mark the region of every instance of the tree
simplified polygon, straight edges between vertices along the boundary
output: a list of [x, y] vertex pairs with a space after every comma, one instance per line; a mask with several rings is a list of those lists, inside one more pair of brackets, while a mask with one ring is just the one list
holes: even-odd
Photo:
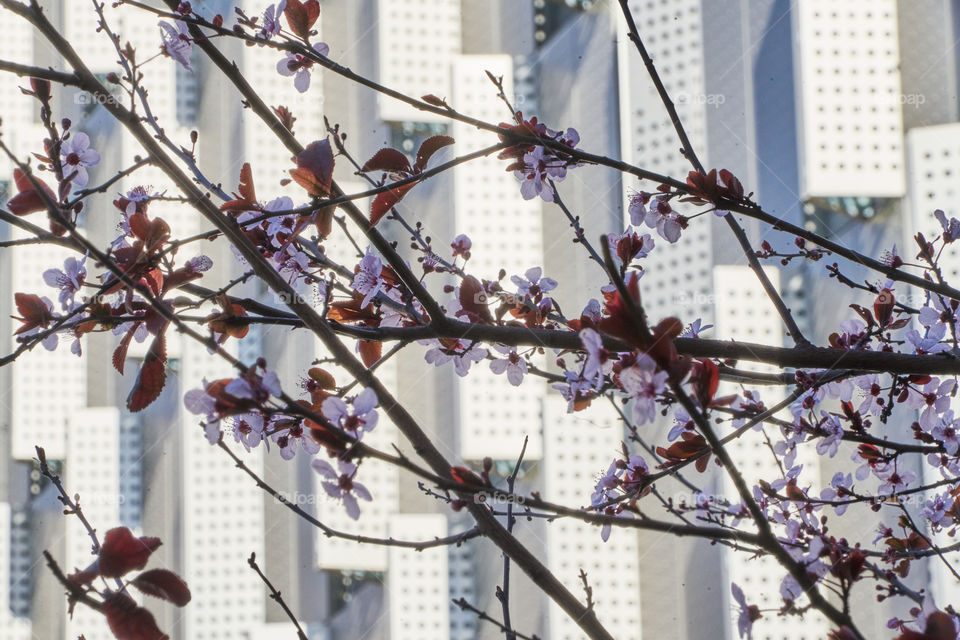
[[[248, 108], [293, 157], [288, 173], [304, 204], [256, 193], [251, 159], [243, 162], [231, 194], [205, 174], [196, 157], [197, 131], [189, 148], [171, 139], [149, 109], [145, 58], [111, 30], [101, 5], [93, 4], [102, 36], [116, 48], [117, 68], [103, 80], [93, 73], [36, 3], [0, 0], [0, 5], [33, 26], [69, 66], [64, 72], [0, 60], [0, 69], [27, 77], [47, 138], [37, 143], [34, 169], [0, 138], [0, 147], [16, 166], [16, 191], [0, 218], [31, 236], [3, 244], [57, 244], [77, 254], [42, 277], [58, 291], [60, 310], [40, 295], [16, 292], [19, 348], [2, 365], [39, 345], [54, 349], [65, 335], [78, 353], [92, 333], [123, 329], [111, 361], [122, 374], [132, 340], [150, 340], [126, 404], [132, 413], [146, 409], [161, 395], [167, 378], [167, 336], [178, 331], [234, 367], [233, 376], [196, 383], [182, 400], [201, 422], [205, 436], [265, 491], [327, 534], [369, 544], [420, 549], [484, 537], [505, 556], [500, 618], [458, 601], [511, 638], [527, 637], [510, 622], [509, 569], [516, 565], [592, 638], [612, 638], [594, 609], [585, 575], [586, 599], [574, 595], [514, 533], [517, 517], [573, 518], [600, 526], [600, 537], [622, 527], [703, 538], [745, 554], [770, 557], [782, 566], [779, 609], [763, 610], [732, 584], [741, 636], [762, 618], [817, 613], [829, 621], [833, 638], [863, 638], [850, 605], [852, 591], [872, 582], [880, 598], [908, 601], [912, 618], [889, 623], [898, 638], [955, 638], [959, 627], [954, 609], [932, 599], [912, 582], [926, 565], [949, 562], [960, 505], [955, 499], [960, 442], [950, 401], [957, 383], [956, 328], [960, 291], [947, 284], [939, 259], [960, 234], [960, 222], [938, 211], [936, 235], [916, 234], [916, 259], [870, 257], [768, 213], [732, 172], [702, 166], [626, 5], [620, 0], [630, 39], [653, 80], [691, 167], [687, 176], [670, 177], [581, 149], [576, 129], [556, 130], [515, 108], [497, 75], [488, 75], [508, 117], [498, 124], [474, 119], [438, 95], [406, 96], [339, 65], [315, 38], [318, 1], [285, 0], [260, 15], [215, 16], [169, 0], [163, 10], [128, 0], [128, 9], [153, 13], [160, 22], [162, 53], [190, 71], [195, 51], [241, 93]], [[550, 495], [514, 493], [523, 448], [511, 473], [498, 480], [489, 460], [474, 471], [451, 460], [376, 374], [379, 366], [415, 340], [426, 343], [425, 360], [466, 377], [483, 361], [515, 386], [531, 376], [549, 381], [578, 413], [609, 400], [621, 411], [626, 434], [621, 453], [591, 488], [590, 506], [555, 503]], [[455, 167], [494, 153], [517, 178], [521, 198], [554, 202], [568, 218], [581, 261], [603, 267], [608, 281], [578, 316], [566, 315], [548, 294], [558, 285], [537, 267], [504, 283], [505, 274], [471, 273], [471, 240], [462, 234], [435, 243], [424, 226], [396, 208], [417, 185]], [[442, 134], [426, 138], [412, 159], [399, 149], [383, 148], [362, 163], [355, 161], [344, 131], [328, 123], [328, 136], [305, 145], [293, 135], [294, 113], [263, 101], [217, 44], [232, 40], [283, 56], [276, 70], [304, 93], [317, 72], [333, 73], [419, 110], [489, 132], [490, 146], [443, 162], [434, 157], [454, 140]], [[644, 308], [644, 265], [657, 259], [657, 243], [683, 243], [685, 230], [713, 216], [722, 217], [794, 344], [784, 347], [702, 338], [699, 320], [655, 317]], [[309, 454], [326, 491], [356, 520], [373, 496], [364, 485], [364, 461], [379, 460], [416, 475], [428, 494], [473, 518], [476, 526], [461, 535], [421, 540], [375, 539], [329, 528], [257, 476], [228, 442], [232, 439], [246, 448], [274, 446], [284, 458]], [[38, 448], [41, 467], [56, 485], [67, 512], [81, 518], [93, 539], [96, 561], [68, 576], [48, 554], [48, 565], [67, 591], [69, 602], [101, 611], [118, 639], [164, 637], [152, 615], [134, 601], [121, 578], [143, 567], [160, 541], [112, 528], [101, 541]], [[763, 266], [763, 261], [818, 261], [829, 255], [838, 260], [824, 269], [837, 285], [870, 296], [873, 308], [851, 303], [855, 316], [819, 347], [806, 337]], [[627, 230], [593, 240], [562, 201], [558, 183], [586, 164], [636, 176], [652, 187], [631, 198]], [[102, 186], [87, 187], [87, 168], [100, 161], [86, 135], [58, 116], [52, 85], [72, 86], [92, 97], [147, 153]], [[244, 363], [232, 348], [256, 324], [288, 326], [317, 336], [346, 380], [320, 364], [308, 370], [301, 390], [283, 389], [268, 353]], [[172, 194], [137, 188], [114, 201], [123, 231], [110, 247], [98, 245], [77, 225], [89, 197], [149, 164], [163, 171]], [[188, 586], [172, 571], [151, 568], [128, 584], [182, 607], [191, 600]], [[167, 221], [151, 212], [151, 202], [173, 198], [203, 217], [209, 231], [175, 239]], [[764, 426], [775, 475], [753, 478], [732, 449]], [[824, 486], [796, 460], [805, 453], [832, 459], [842, 447], [858, 465]], [[191, 250], [213, 238], [229, 243], [244, 273], [213, 283], [212, 259]], [[751, 246], [740, 220], [756, 221], [794, 240], [795, 250]], [[832, 522], [851, 512], [877, 514], [864, 540], [835, 537]], [[380, 414], [390, 418], [405, 438], [392, 451], [367, 444]], [[733, 490], [729, 498], [708, 495], [697, 479], [711, 465], [719, 466]], [[334, 178], [335, 166], [352, 165], [372, 186], [347, 194]], [[696, 500], [675, 503], [656, 490], [671, 478], [697, 490]], [[254, 278], [283, 303], [232, 295], [233, 287]], [[650, 441], [644, 429], [661, 412], [676, 422], [666, 441]], [[896, 411], [913, 415], [913, 441], [887, 437]], [[357, 248], [356, 262], [336, 263], [322, 247], [338, 242]], [[770, 407], [761, 402], [756, 385], [782, 386], [786, 398]], [[844, 273], [850, 264], [871, 269], [883, 283], [860, 283]], [[409, 237], [415, 267], [384, 228]], [[251, 555], [250, 564], [293, 620], [292, 614]], [[740, 367], [738, 361], [773, 365], [775, 374]], [[734, 393], [718, 395], [722, 379], [741, 385]], [[536, 365], [536, 353], [556, 355], [549, 368]], [[355, 204], [372, 197], [369, 211]]]

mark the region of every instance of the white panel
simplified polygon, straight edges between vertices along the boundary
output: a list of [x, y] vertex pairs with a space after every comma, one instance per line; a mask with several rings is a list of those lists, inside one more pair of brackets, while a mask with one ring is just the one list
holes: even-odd
[[11, 567], [8, 560], [11, 556], [11, 547], [16, 543], [11, 539], [13, 511], [8, 503], [0, 502], [0, 640], [27, 640], [30, 636], [31, 627], [29, 619], [14, 617], [11, 613], [10, 607], [12, 603], [8, 587], [11, 583]]
[[[207, 639], [240, 637], [249, 629], [265, 621], [264, 588], [256, 574], [249, 569], [246, 561], [252, 551], [263, 558], [265, 528], [263, 513], [263, 492], [252, 492], [250, 483], [223, 452], [209, 444], [199, 426], [199, 418], [184, 409], [180, 402], [183, 466], [182, 490], [183, 504], [178, 508], [182, 519], [184, 576], [191, 588], [193, 600], [185, 610], [185, 637]], [[182, 369], [183, 391], [199, 386], [202, 379], [212, 380], [233, 375], [231, 368], [219, 358], [211, 357], [201, 345], [186, 342], [183, 350]], [[249, 467], [259, 475], [263, 470], [263, 446], [256, 448], [249, 454], [234, 446]], [[230, 585], [230, 598], [223, 598], [223, 585]]]
[[[714, 271], [714, 289], [716, 296], [716, 334], [719, 339], [758, 343], [774, 346], [784, 346], [784, 330], [780, 318], [753, 271], [747, 266], [715, 266]], [[746, 554], [723, 548], [727, 561], [727, 578], [742, 588], [748, 602], [759, 605], [764, 610], [781, 606], [779, 587], [784, 574], [783, 568], [772, 558], [752, 559]], [[752, 484], [761, 478], [770, 481], [780, 477], [779, 470], [760, 433], [750, 431], [727, 446], [727, 450], [748, 482]], [[825, 636], [827, 629], [820, 617], [810, 616], [801, 627], [791, 620], [776, 616], [765, 616], [757, 625], [757, 632], [765, 636], [793, 640]], [[812, 446], [798, 449], [797, 464], [804, 464], [803, 478], [816, 478], [818, 460]], [[761, 398], [768, 407], [783, 399], [783, 389], [778, 387], [761, 387]], [[739, 503], [740, 499], [728, 476], [724, 475], [724, 495], [733, 503]], [[775, 289], [780, 290], [779, 270], [774, 267], [765, 270]], [[741, 392], [740, 386], [723, 382], [718, 394], [722, 395]], [[741, 363], [740, 367], [756, 371], [773, 372], [778, 370], [769, 366]], [[723, 594], [731, 612], [738, 606], [732, 601], [728, 585], [724, 585]], [[776, 439], [780, 431], [768, 427], [772, 439]], [[736, 619], [731, 617], [731, 633], [736, 635]]]
[[905, 188], [902, 119], [903, 97], [900, 84], [898, 31], [895, 0], [838, 3], [831, 0], [808, 0], [795, 4], [796, 34], [794, 58], [798, 66], [799, 140], [801, 147], [801, 193], [805, 197], [850, 196], [895, 197], [903, 195]]
[[[348, 516], [342, 503], [327, 496], [320, 484], [320, 474], [313, 473], [314, 479], [313, 492], [317, 496], [316, 515], [318, 520], [335, 529], [353, 534], [384, 538], [388, 536], [390, 519], [398, 510], [398, 495], [399, 473], [395, 466], [378, 460], [368, 459], [360, 464], [356, 479], [369, 490], [373, 498], [371, 502], [359, 501], [361, 512], [359, 519], [355, 521]], [[318, 528], [314, 534], [317, 557], [317, 567], [324, 569], [383, 571], [387, 569], [388, 558], [387, 547], [378, 545], [364, 545], [342, 539], [326, 537]], [[364, 436], [363, 442], [383, 451], [389, 451], [398, 440], [398, 431], [382, 409], [378, 409], [378, 422], [374, 431]], [[396, 364], [388, 361], [377, 370], [379, 379], [389, 389], [396, 389]], [[328, 459], [324, 450], [317, 455], [321, 459]], [[335, 466], [335, 461], [329, 460]]]
[[[44, 447], [50, 459], [63, 459], [65, 454], [65, 430], [68, 417], [86, 404], [86, 353], [81, 358], [70, 352], [72, 337], [60, 335], [60, 343], [55, 351], [49, 352], [39, 345], [13, 363], [12, 385], [8, 395], [0, 389], [0, 406], [11, 406], [11, 448], [13, 457], [19, 459], [31, 459], [35, 457], [35, 446], [39, 445]], [[52, 245], [36, 245], [16, 248], [12, 254], [11, 291], [5, 292], [13, 314], [17, 315], [13, 300], [13, 292], [32, 293], [49, 298], [53, 303], [55, 313], [62, 313], [58, 300], [58, 290], [45, 284], [42, 279], [42, 272], [51, 268], [63, 269], [63, 260], [69, 256], [76, 256], [74, 252]], [[10, 235], [15, 238], [26, 237], [27, 233], [13, 228]], [[14, 337], [10, 339], [11, 350], [19, 346]], [[57, 402], [50, 402], [51, 392], [56, 394]], [[12, 326], [19, 327], [19, 323], [14, 321]]]
[[[474, 564], [474, 555], [476, 550], [474, 541], [468, 541], [460, 545], [450, 545], [448, 559], [449, 565], [449, 590], [450, 640], [474, 640], [477, 636], [477, 616], [472, 612], [464, 610], [451, 602], [462, 598], [469, 602], [476, 602], [476, 590]], [[456, 529], [450, 533], [456, 533]]]
[[[907, 135], [908, 187], [909, 211], [905, 226], [907, 246], [916, 246], [909, 238], [918, 232], [923, 233], [929, 241], [942, 233], [942, 228], [932, 213], [937, 209], [942, 209], [948, 218], [960, 216], [960, 202], [957, 178], [960, 173], [960, 123], [914, 128]], [[929, 566], [932, 576], [932, 588], [937, 602], [956, 602], [960, 596], [960, 585], [942, 562], [932, 562]], [[960, 279], [960, 253], [951, 245], [940, 254], [940, 264], [945, 280], [955, 286]], [[940, 475], [927, 465], [923, 465], [924, 482], [934, 482], [940, 479]], [[945, 535], [937, 542], [945, 545], [949, 544]], [[955, 399], [953, 409], [957, 410], [960, 404]], [[921, 305], [922, 298], [918, 298], [916, 305]]]
[[[527, 269], [542, 263], [542, 220], [538, 201], [522, 201], [516, 178], [504, 170], [505, 163], [494, 156], [478, 159], [454, 169], [455, 195], [454, 232], [467, 235], [473, 244], [467, 271], [478, 278], [495, 279], [501, 267], [510, 275], [522, 275]], [[539, 459], [543, 453], [539, 424], [540, 402], [545, 387], [538, 380], [526, 379], [520, 387], [510, 385], [505, 375], [494, 375], [485, 361], [473, 366], [468, 381], [459, 386], [460, 414], [460, 454], [464, 459], [478, 460], [488, 455], [495, 459], [512, 460], [516, 458], [525, 436], [529, 436], [526, 459]], [[487, 70], [503, 78], [505, 95], [513, 94], [513, 70], [511, 58], [505, 55], [456, 56], [453, 68], [453, 104], [470, 105], [470, 113], [484, 120], [497, 122], [509, 119], [509, 114], [486, 75]], [[492, 136], [462, 123], [454, 123], [452, 133], [456, 141], [455, 154], [461, 155], [492, 144]], [[498, 357], [504, 356], [491, 350]]]
[[[450, 58], [460, 52], [460, 0], [377, 0], [379, 83], [416, 99], [428, 93], [443, 97], [450, 95]], [[449, 122], [446, 118], [418, 110], [394, 99], [380, 95], [380, 118], [386, 121]]]
[[[960, 142], [960, 122], [946, 125], [915, 128], [908, 133], [907, 138], [909, 193], [908, 191], [909, 215], [906, 221], [905, 246], [913, 248], [917, 245], [909, 238], [918, 232], [922, 232], [930, 241], [943, 231], [932, 213], [937, 209], [942, 209], [948, 217], [960, 217]], [[946, 281], [955, 285], [960, 279], [960, 253], [952, 245], [941, 254], [940, 262]]]
[[[64, 483], [71, 495], [78, 495], [86, 518], [96, 529], [102, 542], [107, 531], [119, 525], [119, 410], [114, 407], [86, 408], [73, 413], [68, 423]], [[95, 559], [91, 552], [91, 542], [85, 529], [78, 518], [64, 515], [66, 547], [65, 569], [69, 571], [86, 568]], [[82, 634], [90, 640], [110, 640], [114, 638], [102, 615], [85, 607], [77, 607], [72, 619], [67, 619], [65, 638], [75, 638]]]
[[[395, 547], [389, 547], [389, 569], [387, 577], [391, 640], [445, 640], [449, 637], [448, 586], [448, 551], [446, 547], [433, 548], [420, 551]], [[393, 516], [390, 521], [390, 536], [399, 539], [427, 539], [447, 536], [447, 524], [445, 516], [438, 514], [405, 514]]]
[[[706, 151], [706, 109], [703, 57], [702, 15], [699, 0], [679, 0], [666, 3], [653, 0], [630, 0], [630, 8], [644, 37], [645, 45], [655, 60], [666, 89], [673, 98], [679, 115], [695, 149]], [[635, 230], [639, 233], [650, 233], [655, 242], [654, 258], [644, 262], [645, 272], [642, 283], [645, 305], [654, 319], [675, 316], [685, 319], [703, 318], [704, 324], [711, 324], [712, 308], [709, 296], [712, 283], [710, 268], [712, 261], [710, 226], [707, 217], [691, 221], [678, 244], [671, 244], [645, 225]], [[690, 170], [689, 162], [679, 153], [680, 143], [655, 87], [632, 43], [626, 38], [619, 38], [617, 63], [622, 91], [620, 98], [620, 131], [624, 160], [664, 175], [685, 176]], [[624, 200], [627, 204], [631, 195], [639, 190], [654, 191], [656, 185], [630, 178], [624, 181]], [[617, 15], [622, 31], [626, 29], [622, 16]], [[625, 206], [625, 225], [631, 223]], [[701, 160], [709, 166], [707, 158], [701, 154]]]
[[[582, 584], [578, 578], [581, 568], [587, 573], [598, 618], [612, 636], [618, 638], [636, 637], [640, 628], [640, 577], [638, 536], [635, 530], [615, 527], [607, 543], [602, 542], [599, 527], [568, 519], [559, 519], [547, 525], [547, 565], [571, 592], [582, 597]], [[566, 401], [555, 394], [545, 398], [544, 422], [545, 436], [545, 496], [552, 501], [567, 505], [588, 504], [596, 480], [620, 453], [624, 425], [611, 405], [599, 402], [584, 412], [568, 414]], [[549, 608], [549, 637], [558, 640], [580, 640], [584, 632], [552, 601]]]

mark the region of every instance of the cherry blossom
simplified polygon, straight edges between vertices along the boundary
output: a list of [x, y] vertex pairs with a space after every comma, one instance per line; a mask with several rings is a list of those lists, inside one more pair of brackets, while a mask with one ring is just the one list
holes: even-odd
[[525, 277], [512, 276], [511, 280], [518, 288], [521, 295], [535, 298], [539, 295], [547, 293], [555, 289], [559, 285], [556, 281], [550, 278], [542, 277], [542, 267], [532, 267], [525, 272]]
[[[286, 77], [294, 76], [294, 85], [298, 92], [305, 93], [309, 88], [311, 77], [311, 70], [314, 64], [313, 60], [300, 54], [292, 52], [286, 52], [284, 59], [278, 62], [277, 67], [277, 72]], [[321, 56], [326, 57], [329, 52], [329, 47], [324, 43], [318, 43], [313, 45], [313, 49]]]
[[378, 420], [378, 415], [375, 409], [378, 405], [378, 399], [373, 388], [366, 388], [349, 403], [336, 396], [331, 396], [325, 399], [321, 406], [321, 413], [334, 425], [358, 438], [374, 429]]
[[372, 501], [372, 496], [365, 486], [354, 480], [357, 470], [357, 466], [344, 460], [338, 460], [339, 473], [327, 460], [315, 459], [311, 464], [312, 468], [321, 476], [321, 485], [326, 493], [331, 497], [342, 501], [349, 516], [356, 521], [359, 517], [360, 511], [357, 498], [367, 501]]
[[693, 338], [699, 338], [701, 333], [713, 328], [713, 325], [707, 325], [703, 326], [701, 317], [694, 320], [680, 337]]
[[583, 366], [583, 378], [593, 381], [594, 386], [598, 389], [603, 385], [604, 377], [611, 372], [614, 362], [612, 355], [603, 347], [602, 338], [599, 333], [592, 329], [586, 328], [580, 332], [580, 339], [587, 353], [587, 357]]
[[645, 224], [650, 228], [656, 229], [659, 235], [671, 243], [675, 243], [679, 240], [682, 230], [685, 225], [685, 221], [678, 213], [673, 210], [668, 201], [661, 198], [656, 198], [646, 213], [644, 220]]
[[79, 292], [84, 283], [87, 274], [85, 266], [86, 256], [79, 260], [73, 257], [65, 258], [63, 270], [54, 268], [44, 271], [43, 278], [46, 284], [60, 289], [59, 300], [61, 306], [65, 311], [69, 311], [75, 306], [74, 299], [75, 294]]
[[[513, 172], [515, 177], [521, 183], [521, 195], [526, 201], [538, 196], [546, 202], [554, 202], [554, 192], [547, 180], [559, 182], [566, 178], [567, 168], [574, 164], [569, 159], [559, 156], [554, 150], [540, 145], [535, 146], [524, 154], [521, 163], [522, 167]], [[538, 128], [538, 133], [546, 137], [550, 137], [572, 148], [580, 142], [579, 134], [573, 128], [568, 128], [565, 134], [560, 134], [544, 127], [541, 132]]]
[[157, 23], [161, 30], [161, 51], [188, 70], [192, 70], [190, 59], [192, 51], [192, 41], [189, 35], [189, 31], [188, 26], [185, 22], [177, 20], [175, 26], [163, 21]]
[[87, 168], [97, 165], [100, 161], [100, 154], [90, 147], [89, 135], [82, 132], [75, 132], [63, 144], [61, 148], [61, 160], [63, 167], [64, 178], [70, 179], [74, 187], [83, 187], [87, 185], [89, 179]]
[[938, 416], [950, 407], [951, 395], [956, 384], [955, 379], [948, 379], [942, 382], [937, 378], [932, 378], [921, 390], [911, 389], [906, 404], [915, 409], [923, 408], [920, 414], [919, 421], [920, 426], [927, 430], [931, 429], [936, 425]]
[[946, 325], [937, 323], [926, 330], [925, 335], [921, 335], [917, 330], [911, 330], [907, 332], [905, 336], [918, 354], [933, 354], [947, 351], [950, 347], [947, 343], [941, 342], [946, 332]]
[[466, 376], [472, 363], [478, 362], [486, 358], [488, 354], [487, 350], [474, 341], [449, 339], [419, 341], [421, 345], [432, 346], [425, 355], [426, 361], [439, 367], [453, 360], [456, 373], [461, 377]]
[[620, 374], [620, 382], [624, 389], [631, 397], [633, 401], [633, 417], [636, 425], [638, 426], [654, 420], [656, 412], [656, 396], [664, 391], [668, 375], [665, 371], [656, 371], [656, 363], [647, 354], [639, 354], [633, 366], [623, 370]]
[[298, 422], [289, 426], [283, 430], [277, 429], [274, 434], [274, 441], [277, 445], [280, 451], [281, 457], [285, 460], [290, 460], [294, 458], [297, 450], [297, 444], [299, 443], [304, 452], [309, 456], [315, 456], [320, 450], [320, 444], [315, 441], [308, 430], [304, 428], [302, 423]]
[[254, 412], [232, 416], [232, 429], [235, 441], [243, 445], [248, 452], [264, 440], [264, 418], [260, 413]]
[[468, 236], [464, 234], [459, 234], [454, 239], [451, 245], [454, 257], [461, 257], [465, 260], [469, 260], [471, 255], [470, 250], [472, 247], [472, 242]]
[[757, 605], [748, 605], [742, 590], [736, 583], [731, 583], [731, 592], [734, 600], [739, 607], [737, 625], [739, 637], [742, 638], [746, 637], [748, 640], [752, 640], [752, 626], [754, 622], [762, 616]]
[[381, 277], [383, 266], [381, 259], [375, 254], [371, 248], [368, 248], [367, 252], [360, 262], [351, 287], [358, 293], [364, 296], [361, 306], [366, 307], [377, 295], [383, 289], [384, 283]]
[[907, 470], [898, 470], [896, 465], [888, 465], [881, 469], [876, 470], [875, 474], [884, 481], [878, 489], [878, 494], [891, 494], [901, 491], [917, 480], [917, 476], [914, 472]]
[[952, 216], [948, 222], [944, 211], [938, 209], [934, 211], [934, 216], [940, 224], [943, 230], [942, 237], [945, 244], [949, 244], [960, 237], [960, 220]]
[[628, 209], [632, 226], [637, 227], [644, 223], [648, 214], [647, 207], [652, 195], [652, 194], [642, 191], [633, 194], [630, 199]]
[[495, 345], [494, 349], [508, 357], [499, 359], [495, 359], [490, 362], [490, 368], [493, 373], [500, 375], [506, 372], [508, 381], [514, 386], [520, 386], [521, 383], [528, 370], [528, 366], [526, 360], [517, 353], [516, 350], [511, 348]]
[[[820, 495], [820, 499], [826, 501], [836, 501], [852, 494], [852, 486], [853, 478], [850, 473], [836, 472], [830, 482], [830, 486], [821, 490]], [[835, 514], [840, 517], [846, 510], [848, 505], [842, 502], [833, 506]]]
[[258, 39], [269, 40], [273, 37], [278, 34], [281, 29], [280, 19], [283, 14], [287, 4], [286, 0], [281, 0], [277, 5], [272, 4], [267, 7], [262, 17], [261, 28], [257, 35]]
[[939, 419], [937, 425], [933, 427], [932, 433], [933, 437], [941, 441], [947, 453], [951, 455], [957, 455], [960, 444], [960, 427], [958, 427], [959, 419], [955, 419], [953, 410], [947, 410]]

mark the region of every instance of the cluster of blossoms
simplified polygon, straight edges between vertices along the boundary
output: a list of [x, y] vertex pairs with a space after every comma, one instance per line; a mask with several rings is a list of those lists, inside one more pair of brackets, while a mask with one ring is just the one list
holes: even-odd
[[[205, 382], [202, 389], [193, 389], [184, 395], [184, 404], [188, 410], [203, 417], [202, 425], [209, 443], [216, 444], [220, 441], [225, 423], [235, 440], [249, 450], [263, 443], [268, 449], [272, 442], [284, 460], [292, 460], [299, 450], [313, 459], [311, 465], [321, 478], [321, 485], [329, 496], [343, 503], [349, 516], [356, 520], [360, 514], [358, 498], [369, 502], [372, 498], [367, 489], [354, 479], [359, 466], [348, 459], [348, 448], [350, 443], [361, 439], [376, 427], [378, 399], [373, 389], [367, 388], [353, 398], [345, 399], [331, 393], [335, 387], [331, 375], [318, 368], [311, 369], [302, 386], [311, 398], [301, 402], [304, 408], [314, 413], [321, 422], [292, 413], [285, 405], [280, 381], [275, 372], [266, 369], [266, 363], [262, 360], [238, 377]], [[316, 457], [323, 448], [336, 461], [337, 469], [327, 461]], [[344, 438], [341, 434], [347, 434], [351, 439]]]
[[[511, 163], [507, 168], [521, 184], [521, 194], [526, 201], [538, 196], [546, 202], [554, 202], [554, 191], [549, 181], [559, 182], [565, 179], [567, 170], [581, 164], [554, 146], [546, 146], [524, 142], [507, 148], [498, 156], [502, 159], [511, 159]], [[520, 111], [515, 116], [515, 124], [507, 123], [500, 123], [500, 127], [510, 130], [513, 135], [548, 140], [572, 149], [580, 143], [579, 133], [574, 129], [569, 127], [564, 133], [549, 129], [535, 117], [525, 121]], [[511, 137], [501, 134], [501, 141], [509, 142]]]

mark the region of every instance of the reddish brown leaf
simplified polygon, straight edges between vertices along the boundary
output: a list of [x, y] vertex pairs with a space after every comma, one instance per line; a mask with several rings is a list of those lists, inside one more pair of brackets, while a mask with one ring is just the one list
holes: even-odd
[[382, 352], [382, 342], [377, 341], [359, 340], [358, 343], [358, 349], [365, 366], [369, 368], [380, 359]]
[[465, 316], [469, 321], [490, 324], [494, 322], [487, 303], [486, 293], [480, 281], [473, 276], [467, 276], [462, 280], [459, 291], [459, 300], [462, 308], [456, 313], [458, 317]]
[[104, 600], [104, 613], [111, 631], [118, 640], [168, 640], [168, 636], [159, 630], [154, 617], [150, 612], [140, 606], [129, 596], [120, 592], [113, 592]]
[[[47, 209], [47, 206], [40, 194], [34, 188], [33, 183], [27, 175], [19, 169], [14, 169], [14, 179], [19, 193], [7, 202], [7, 208], [10, 212], [20, 216]], [[34, 178], [40, 185], [50, 200], [56, 202], [57, 198], [54, 192], [44, 181]]]
[[112, 362], [115, 369], [122, 375], [124, 371], [126, 356], [129, 346], [139, 324], [138, 322], [126, 333], [113, 353]]
[[878, 295], [873, 304], [874, 314], [879, 325], [883, 327], [887, 325], [891, 318], [895, 303], [895, 298], [892, 291], [885, 288]]
[[702, 409], [710, 406], [712, 400], [717, 390], [719, 383], [719, 368], [708, 358], [704, 358], [693, 365], [690, 379], [694, 392], [696, 398]]
[[304, 3], [299, 0], [288, 0], [284, 12], [287, 19], [290, 30], [303, 40], [308, 40], [311, 28], [319, 17], [320, 9], [318, 0], [306, 0]]
[[152, 569], [139, 574], [130, 582], [143, 593], [169, 601], [181, 608], [191, 601], [191, 594], [187, 585], [177, 574], [165, 569]]
[[375, 226], [396, 204], [400, 202], [407, 192], [416, 184], [412, 183], [407, 185], [383, 192], [377, 195], [371, 206], [370, 221], [371, 225]]
[[138, 570], [144, 567], [153, 551], [162, 544], [159, 538], [149, 537], [135, 537], [127, 527], [119, 527], [106, 531], [99, 556], [99, 574], [105, 577], [115, 578], [120, 577], [132, 570]]
[[42, 327], [48, 325], [53, 318], [52, 313], [43, 301], [40, 296], [33, 294], [29, 294], [17, 292], [15, 295], [15, 302], [18, 312], [22, 315], [18, 319], [24, 324], [14, 334], [22, 333], [38, 327]]
[[331, 146], [327, 139], [312, 143], [296, 157], [297, 168], [289, 172], [294, 181], [306, 190], [312, 196], [325, 196], [329, 194], [332, 179], [335, 160]]
[[165, 385], [166, 379], [166, 362], [165, 335], [161, 332], [153, 341], [145, 357], [137, 378], [127, 400], [127, 409], [132, 412], [138, 412], [150, 405], [159, 397]]
[[235, 199], [227, 202], [221, 206], [221, 211], [240, 211], [249, 210], [257, 208], [257, 203], [251, 167], [249, 163], [244, 163], [241, 168], [238, 192], [233, 194]]
[[365, 172], [374, 171], [397, 172], [411, 173], [411, 168], [407, 157], [401, 152], [395, 149], [389, 148], [383, 148], [374, 154], [363, 166], [361, 170]]
[[448, 136], [438, 135], [426, 139], [420, 146], [417, 155], [415, 166], [419, 171], [424, 171], [429, 160], [436, 151], [455, 142], [453, 138]]
[[455, 466], [450, 469], [451, 477], [460, 484], [471, 486], [481, 487], [485, 486], [484, 481], [471, 470], [461, 466]]

